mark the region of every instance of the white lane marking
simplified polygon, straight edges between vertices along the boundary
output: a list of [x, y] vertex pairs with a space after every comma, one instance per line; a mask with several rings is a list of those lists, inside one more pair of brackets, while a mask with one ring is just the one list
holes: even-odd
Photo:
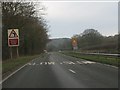
[[70, 69], [69, 70], [69, 71], [75, 74], [76, 72]]
[[12, 73], [0, 82], [0, 84], [1, 84], [13, 75], [17, 72], [23, 68], [28, 65], [28, 63], [24, 65]]
[[47, 62], [44, 62], [45, 65], [47, 65]]
[[87, 64], [92, 64], [97, 62], [85, 61], [81, 61], [82, 63]]
[[40, 65], [55, 65], [55, 62], [40, 62]]
[[[80, 64], [94, 64], [94, 63], [100, 64], [100, 65], [104, 65], [109, 67], [112, 67], [118, 69], [118, 67], [117, 66], [109, 65], [109, 64], [100, 63], [100, 62], [93, 62], [93, 61], [81, 61], [81, 62], [78, 61], [75, 61]], [[82, 62], [82, 63], [81, 63]]]
[[34, 66], [36, 63], [33, 63]]
[[118, 69], [119, 67], [107, 64], [96, 62], [97, 64], [104, 65], [110, 67], [112, 67]]
[[67, 64], [76, 64], [74, 62], [70, 62]]
[[48, 65], [55, 65], [55, 62], [48, 62]]
[[44, 64], [42, 63], [44, 62], [40, 62], [40, 65]]
[[29, 65], [31, 65], [31, 63], [26, 64]]
[[83, 63], [79, 61], [75, 61], [79, 64], [83, 64]]
[[72, 64], [76, 64], [74, 62], [70, 61], [63, 61], [64, 64], [70, 64], [71, 65]]

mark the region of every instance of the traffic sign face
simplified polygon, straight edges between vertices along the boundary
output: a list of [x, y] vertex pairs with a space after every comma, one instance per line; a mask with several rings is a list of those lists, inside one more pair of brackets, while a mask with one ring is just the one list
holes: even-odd
[[13, 46], [18, 45], [18, 39], [9, 39], [9, 44], [10, 46], [15, 45]]
[[14, 30], [10, 31], [9, 38], [17, 38], [19, 36], [17, 34], [19, 33], [17, 31], [13, 29]]
[[73, 46], [77, 46], [77, 39], [76, 38], [72, 38], [72, 44]]
[[72, 43], [73, 46], [77, 46], [77, 41], [75, 40], [73, 40]]
[[78, 49], [77, 40], [76, 38], [72, 38], [72, 45], [74, 50], [77, 50]]
[[15, 46], [19, 46], [19, 33], [18, 29], [9, 29], [8, 32], [8, 46], [12, 47]]

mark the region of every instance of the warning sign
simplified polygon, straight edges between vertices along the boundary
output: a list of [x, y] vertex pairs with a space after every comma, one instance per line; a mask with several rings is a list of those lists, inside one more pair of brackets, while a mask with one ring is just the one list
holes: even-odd
[[77, 46], [77, 39], [76, 38], [72, 38], [72, 44], [73, 46]]
[[10, 32], [9, 38], [14, 38], [18, 37], [18, 36], [14, 29]]
[[77, 50], [78, 48], [77, 42], [77, 38], [72, 38], [72, 45], [74, 50]]
[[75, 40], [73, 40], [72, 43], [73, 46], [77, 46], [77, 41]]
[[9, 29], [8, 32], [8, 38], [19, 38], [19, 36], [18, 29]]
[[8, 46], [12, 47], [13, 46], [19, 46], [19, 33], [18, 29], [9, 29], [8, 32]]

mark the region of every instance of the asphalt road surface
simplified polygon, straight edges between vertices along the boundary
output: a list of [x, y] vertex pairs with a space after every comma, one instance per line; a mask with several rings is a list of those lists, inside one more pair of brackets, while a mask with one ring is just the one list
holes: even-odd
[[118, 88], [118, 68], [113, 67], [98, 63], [85, 60], [79, 59], [61, 54], [59, 53], [48, 53], [43, 57], [37, 58], [29, 63], [23, 68], [9, 78], [5, 81], [3, 83], [3, 88]]

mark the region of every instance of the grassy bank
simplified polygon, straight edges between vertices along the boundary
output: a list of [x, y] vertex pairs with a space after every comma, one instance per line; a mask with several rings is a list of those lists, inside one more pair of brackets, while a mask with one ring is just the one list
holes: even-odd
[[96, 55], [92, 55], [79, 53], [73, 52], [62, 52], [63, 54], [68, 55], [74, 57], [88, 60], [102, 63], [106, 64], [115, 65], [113, 66], [118, 66], [118, 63], [120, 63], [120, 58], [112, 56]]
[[3, 74], [14, 71], [15, 70], [28, 62], [38, 57], [43, 56], [43, 54], [39, 55], [28, 56], [24, 56], [14, 59], [10, 59], [2, 62], [2, 72]]

